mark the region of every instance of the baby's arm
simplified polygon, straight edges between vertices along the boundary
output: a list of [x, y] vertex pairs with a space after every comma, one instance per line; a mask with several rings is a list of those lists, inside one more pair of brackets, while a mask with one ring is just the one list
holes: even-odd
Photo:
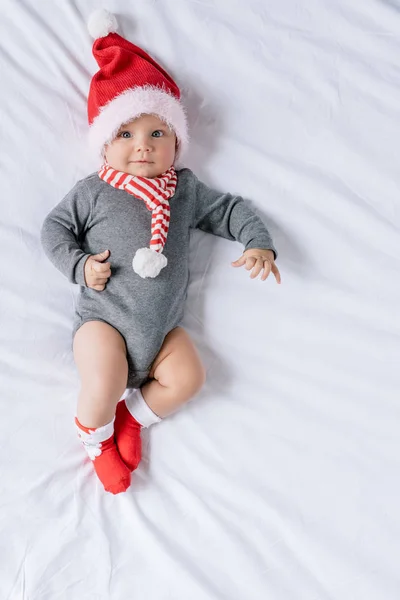
[[251, 248], [262, 248], [272, 250], [276, 259], [277, 253], [268, 230], [262, 221], [254, 212], [241, 196], [235, 196], [229, 193], [221, 193], [205, 185], [192, 173], [195, 198], [194, 213], [192, 226], [224, 238], [241, 242], [247, 250]]
[[278, 283], [280, 283], [279, 271], [274, 262], [277, 256], [277, 252], [268, 229], [243, 198], [232, 194], [219, 192], [210, 188], [197, 179], [195, 175], [191, 173], [190, 182], [194, 196], [194, 202], [192, 226], [227, 239], [239, 241], [245, 246], [243, 257], [233, 263], [233, 267], [245, 265], [248, 270], [253, 269], [252, 277], [257, 276], [264, 268], [263, 281], [272, 270]]
[[86, 231], [92, 211], [92, 197], [84, 182], [78, 182], [59, 204], [49, 213], [42, 226], [41, 233], [41, 240], [45, 253], [52, 263], [73, 283], [85, 286], [84, 266], [90, 254], [85, 253], [81, 248], [78, 238]]

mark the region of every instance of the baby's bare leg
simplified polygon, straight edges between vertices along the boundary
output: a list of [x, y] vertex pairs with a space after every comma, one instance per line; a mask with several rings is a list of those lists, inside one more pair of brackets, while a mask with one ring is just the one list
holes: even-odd
[[95, 470], [106, 491], [116, 494], [126, 491], [130, 484], [130, 471], [121, 458], [115, 445], [114, 430], [114, 419], [117, 403], [126, 387], [128, 370], [125, 345], [123, 338], [117, 331], [109, 325], [98, 321], [93, 321], [84, 324], [76, 333], [74, 341], [74, 356], [81, 378], [81, 389], [78, 401], [77, 417], [75, 421], [78, 435], [92, 461]]
[[167, 335], [160, 351], [153, 364], [150, 374], [151, 381], [147, 382], [141, 389], [144, 399], [153, 412], [160, 417], [165, 417], [191, 398], [200, 390], [205, 381], [205, 371], [195, 347], [190, 337], [183, 328], [177, 327]]
[[77, 332], [74, 339], [74, 357], [81, 379], [81, 389], [78, 401], [77, 416], [80, 423], [84, 426], [91, 428], [101, 427], [111, 422], [114, 417], [117, 403], [121, 397], [127, 385], [128, 369], [125, 341], [117, 330], [105, 323], [98, 321], [92, 321], [84, 324]]
[[117, 408], [115, 435], [119, 453], [124, 462], [133, 471], [138, 465], [141, 458], [141, 429], [159, 421], [159, 417], [164, 417], [173, 412], [197, 393], [204, 383], [205, 373], [197, 352], [188, 334], [181, 328], [175, 328], [166, 337], [162, 347], [154, 362], [149, 374], [151, 380], [142, 386], [141, 390], [134, 390]]

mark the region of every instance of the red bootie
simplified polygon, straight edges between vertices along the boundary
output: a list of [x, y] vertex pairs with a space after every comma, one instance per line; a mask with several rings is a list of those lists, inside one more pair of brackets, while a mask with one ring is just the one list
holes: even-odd
[[142, 450], [141, 437], [141, 426], [131, 414], [128, 409], [124, 399], [117, 404], [115, 423], [115, 437], [116, 443], [120, 456], [127, 467], [132, 471], [136, 469], [140, 463]]
[[114, 438], [114, 420], [110, 423], [102, 427], [95, 429], [90, 429], [81, 425], [76, 417], [75, 422], [79, 438], [93, 463], [94, 468], [96, 473], [103, 485], [105, 490], [114, 494], [124, 492], [129, 488], [131, 480], [130, 472], [128, 468], [121, 459], [116, 446]]

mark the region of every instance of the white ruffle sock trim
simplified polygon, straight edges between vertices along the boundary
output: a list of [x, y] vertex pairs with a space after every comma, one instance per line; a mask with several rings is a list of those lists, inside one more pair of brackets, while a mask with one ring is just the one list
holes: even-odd
[[102, 454], [102, 443], [110, 438], [114, 432], [114, 426], [115, 416], [111, 422], [103, 426], [93, 429], [89, 429], [89, 432], [84, 431], [76, 422], [75, 424], [78, 436], [91, 460], [93, 460]]
[[160, 422], [161, 418], [156, 415], [150, 408], [145, 401], [141, 392], [139, 388], [129, 393], [125, 400], [126, 405], [130, 413], [135, 419], [142, 427], [146, 428], [153, 424]]

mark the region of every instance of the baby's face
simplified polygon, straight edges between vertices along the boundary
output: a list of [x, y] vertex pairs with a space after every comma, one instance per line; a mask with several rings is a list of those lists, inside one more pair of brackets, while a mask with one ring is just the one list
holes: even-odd
[[171, 167], [174, 161], [176, 146], [176, 136], [163, 121], [156, 116], [146, 114], [122, 126], [119, 130], [115, 139], [105, 147], [105, 154], [108, 164], [113, 168], [137, 176], [152, 178], [159, 176]]

